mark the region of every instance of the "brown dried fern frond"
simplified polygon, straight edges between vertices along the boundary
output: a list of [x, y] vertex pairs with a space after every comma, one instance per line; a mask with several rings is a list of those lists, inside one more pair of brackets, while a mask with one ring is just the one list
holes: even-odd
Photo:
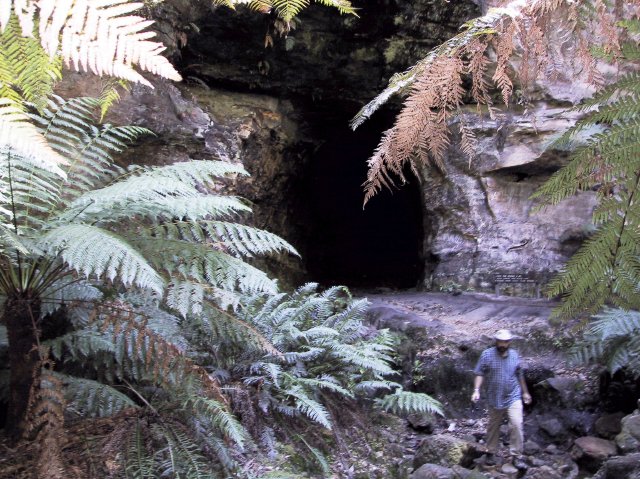
[[513, 84], [511, 78], [512, 75], [509, 71], [509, 63], [515, 48], [515, 38], [519, 30], [518, 25], [515, 21], [509, 19], [504, 21], [507, 23], [506, 27], [501, 27], [502, 32], [494, 42], [494, 47], [497, 55], [496, 64], [496, 68], [492, 79], [501, 91], [502, 98], [505, 105], [508, 105], [513, 89]]
[[116, 301], [99, 306], [96, 318], [103, 332], [110, 330], [114, 341], [125, 351], [132, 353], [129, 361], [141, 360], [146, 371], [151, 379], [161, 386], [174, 390], [179, 380], [181, 384], [190, 381], [201, 389], [200, 393], [223, 404], [227, 404], [227, 399], [222, 393], [218, 381], [212, 378], [205, 369], [195, 363], [176, 345], [165, 339], [147, 327], [147, 318], [136, 313], [128, 304]]
[[468, 68], [467, 72], [471, 77], [472, 82], [471, 87], [471, 94], [479, 109], [481, 105], [491, 105], [492, 101], [489, 94], [489, 84], [486, 79], [487, 70], [490, 61], [486, 54], [488, 46], [487, 42], [481, 40], [476, 38], [466, 46], [466, 51], [469, 58], [468, 63]]
[[[466, 24], [466, 30], [436, 48], [412, 68], [390, 80], [389, 87], [359, 112], [352, 122], [352, 127], [357, 127], [393, 94], [408, 94], [394, 126], [386, 132], [369, 162], [369, 172], [364, 186], [366, 202], [382, 188], [392, 186], [394, 174], [404, 181], [403, 169], [406, 162], [423, 161], [431, 162], [444, 170], [443, 159], [449, 142], [448, 123], [456, 113], [462, 98], [462, 76], [471, 76], [471, 96], [478, 106], [486, 105], [490, 116], [495, 116], [490, 94], [490, 85], [485, 79], [488, 70], [493, 66], [492, 80], [505, 105], [509, 107], [516, 83], [522, 90], [522, 95], [517, 98], [526, 100], [526, 88], [544, 75], [565, 79], [580, 77], [600, 86], [603, 80], [589, 42], [594, 39], [607, 45], [612, 56], [618, 50], [623, 29], [616, 25], [614, 11], [601, 0], [596, 0], [596, 10], [587, 5], [588, 1], [566, 2], [559, 0], [533, 0], [528, 2], [510, 2], [501, 7], [490, 9], [487, 14]], [[470, 159], [473, 155], [469, 147], [473, 144], [470, 132], [462, 127], [463, 151]], [[494, 50], [494, 58], [485, 52], [490, 49]]]
[[[415, 82], [403, 109], [397, 118], [394, 126], [387, 131], [376, 152], [369, 162], [369, 170], [365, 187], [365, 203], [383, 187], [388, 187], [394, 183], [389, 173], [393, 173], [404, 180], [403, 167], [415, 153], [424, 163], [432, 162], [441, 169], [444, 165], [442, 161], [444, 153], [449, 144], [449, 133], [446, 123], [450, 115], [461, 103], [465, 91], [462, 85], [462, 76], [465, 70], [465, 64], [459, 56], [437, 57], [429, 69], [424, 72]], [[459, 55], [465, 53], [460, 49]]]

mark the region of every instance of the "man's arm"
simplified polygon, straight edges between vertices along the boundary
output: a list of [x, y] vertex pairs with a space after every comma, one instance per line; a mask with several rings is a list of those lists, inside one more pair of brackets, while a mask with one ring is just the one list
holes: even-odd
[[474, 390], [471, 398], [472, 402], [477, 402], [480, 398], [480, 389], [483, 382], [483, 376], [479, 375], [476, 375], [474, 379]]
[[532, 399], [528, 391], [528, 390], [524, 376], [524, 372], [519, 362], [516, 371], [517, 376], [521, 389], [521, 393], [524, 404], [530, 404]]
[[525, 379], [524, 380], [524, 375], [521, 373], [518, 378], [521, 387], [522, 395], [522, 399], [525, 404], [527, 404], [531, 403], [532, 398], [528, 391]]

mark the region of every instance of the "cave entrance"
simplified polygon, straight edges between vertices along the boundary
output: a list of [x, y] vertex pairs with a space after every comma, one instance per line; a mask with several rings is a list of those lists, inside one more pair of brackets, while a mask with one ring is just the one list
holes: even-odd
[[306, 170], [305, 194], [310, 218], [309, 242], [306, 251], [307, 269], [312, 280], [328, 285], [344, 284], [350, 287], [374, 287], [415, 288], [422, 278], [424, 269], [423, 250], [424, 235], [420, 188], [417, 180], [411, 173], [407, 177], [410, 182], [392, 191], [384, 190], [369, 201], [364, 210], [362, 185], [366, 178], [368, 159], [378, 144], [383, 132], [392, 125], [394, 116], [391, 112], [379, 112], [353, 132], [348, 125], [349, 118], [324, 118], [323, 129], [314, 135], [326, 140], [314, 153]]

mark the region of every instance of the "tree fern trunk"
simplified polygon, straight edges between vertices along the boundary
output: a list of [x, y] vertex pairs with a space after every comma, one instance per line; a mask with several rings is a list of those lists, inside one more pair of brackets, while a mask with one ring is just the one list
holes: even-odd
[[7, 328], [9, 343], [10, 386], [6, 428], [6, 432], [13, 442], [19, 440], [25, 430], [25, 423], [32, 386], [38, 381], [39, 371], [38, 332], [34, 330], [35, 321], [40, 317], [40, 298], [33, 298], [28, 292], [11, 295], [4, 304], [3, 315], [3, 321]]

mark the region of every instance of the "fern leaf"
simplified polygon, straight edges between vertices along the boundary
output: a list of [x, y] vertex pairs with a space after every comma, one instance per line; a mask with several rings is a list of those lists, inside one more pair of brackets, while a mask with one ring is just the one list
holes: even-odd
[[69, 376], [61, 373], [55, 373], [56, 377], [62, 380], [65, 386], [65, 392], [68, 405], [78, 413], [83, 416], [96, 417], [105, 417], [114, 415], [126, 408], [137, 408], [138, 406], [134, 401], [124, 394], [110, 386], [96, 381]]
[[286, 394], [294, 398], [296, 407], [300, 412], [319, 424], [328, 429], [331, 430], [332, 426], [329, 413], [323, 405], [311, 398], [300, 388], [298, 387], [287, 390]]
[[387, 411], [399, 415], [406, 415], [416, 413], [423, 413], [443, 415], [443, 411], [442, 404], [437, 401], [426, 394], [410, 392], [400, 389], [395, 392], [384, 397], [376, 401], [378, 405]]
[[242, 449], [247, 439], [247, 433], [238, 420], [220, 403], [212, 399], [201, 397], [192, 397], [183, 404], [184, 409], [193, 410], [205, 416], [226, 436], [235, 442]]
[[[78, 224], [71, 224], [58, 227], [48, 232], [40, 239], [39, 246], [44, 250], [60, 256], [69, 267], [88, 277], [93, 275], [106, 277], [110, 280], [118, 279], [126, 285], [134, 284], [142, 288], [148, 288], [157, 292], [162, 292], [164, 288], [164, 282], [159, 275], [139, 253], [114, 234], [93, 226]], [[101, 245], [100, 250], [94, 245]]]
[[179, 82], [181, 77], [161, 53], [164, 49], [161, 43], [149, 41], [156, 34], [146, 29], [153, 23], [133, 14], [143, 4], [120, 0], [110, 0], [98, 3], [88, 2], [76, 2], [71, 5], [50, 0], [45, 0], [38, 3], [39, 33], [43, 47], [52, 57], [60, 52], [66, 64], [77, 70], [90, 71], [98, 75], [108, 75], [151, 86], [149, 82], [131, 66], [135, 65], [143, 70]]
[[137, 479], [152, 479], [157, 477], [153, 458], [146, 449], [146, 441], [140, 421], [137, 421], [135, 426], [134, 433], [129, 436], [129, 440], [126, 451], [125, 471], [128, 478]]
[[6, 98], [0, 98], [0, 147], [10, 148], [27, 161], [31, 162], [34, 166], [45, 169], [65, 179], [65, 175], [60, 166], [67, 164], [67, 160], [53, 149], [47, 142], [34, 125], [29, 122], [29, 117], [18, 108], [14, 102]]

